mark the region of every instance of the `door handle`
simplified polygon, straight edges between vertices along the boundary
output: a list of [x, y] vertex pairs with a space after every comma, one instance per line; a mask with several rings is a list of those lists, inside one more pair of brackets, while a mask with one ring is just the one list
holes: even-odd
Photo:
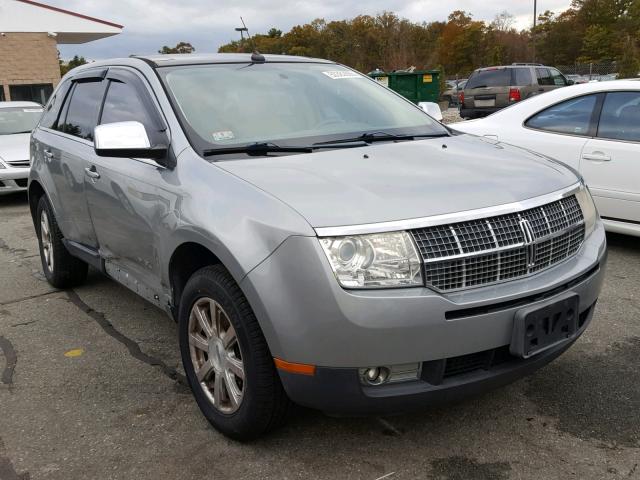
[[544, 92], [545, 91], [544, 88], [540, 88], [539, 87], [538, 92]]
[[585, 160], [607, 162], [612, 160], [611, 156], [607, 155], [602, 152], [594, 152], [590, 154], [588, 153], [583, 154], [582, 157]]
[[85, 168], [85, 174], [92, 179], [98, 179], [100, 178], [100, 174], [96, 171], [96, 167], [94, 166], [89, 167]]
[[54, 156], [53, 152], [47, 149], [46, 148], [43, 152], [44, 156], [46, 161], [50, 161], [52, 160]]

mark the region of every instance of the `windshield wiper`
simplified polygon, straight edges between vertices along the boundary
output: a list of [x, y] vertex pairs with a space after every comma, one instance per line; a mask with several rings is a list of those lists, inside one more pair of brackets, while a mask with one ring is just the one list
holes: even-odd
[[209, 156], [238, 153], [245, 153], [251, 156], [258, 156], [273, 152], [309, 153], [313, 151], [313, 147], [305, 146], [281, 146], [271, 142], [257, 142], [251, 144], [227, 147], [221, 147], [204, 150], [202, 154], [204, 157]]
[[269, 153], [289, 152], [290, 153], [310, 153], [317, 149], [328, 148], [351, 148], [367, 146], [367, 142], [360, 140], [351, 140], [347, 142], [327, 142], [324, 144], [314, 144], [310, 146], [281, 146], [271, 142], [258, 142], [246, 145], [226, 147], [221, 147], [205, 150], [201, 154], [206, 157], [209, 156], [239, 153], [245, 153], [251, 156], [260, 156]]
[[411, 140], [422, 138], [434, 138], [438, 137], [449, 136], [449, 134], [444, 132], [442, 133], [418, 134], [393, 134], [386, 132], [367, 132], [355, 137], [315, 143], [314, 142], [313, 147], [326, 147], [330, 145], [337, 144], [360, 142], [368, 144], [380, 141], [388, 141]]

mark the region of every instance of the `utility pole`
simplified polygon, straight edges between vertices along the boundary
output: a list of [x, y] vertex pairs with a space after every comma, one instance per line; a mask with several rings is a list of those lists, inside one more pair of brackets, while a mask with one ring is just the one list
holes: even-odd
[[241, 51], [244, 46], [244, 34], [246, 31], [248, 36], [249, 36], [248, 31], [248, 29], [244, 23], [243, 21], [243, 27], [239, 27], [235, 28], [235, 31], [240, 32], [241, 37], [240, 48]]
[[533, 57], [533, 61], [535, 64], [536, 58], [536, 35], [537, 13], [537, 0], [534, 0], [533, 22], [532, 37]]

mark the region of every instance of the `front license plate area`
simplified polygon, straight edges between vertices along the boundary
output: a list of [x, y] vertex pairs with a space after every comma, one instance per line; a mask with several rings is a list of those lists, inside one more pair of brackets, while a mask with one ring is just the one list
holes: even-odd
[[577, 328], [579, 297], [574, 294], [569, 294], [563, 298], [555, 300], [547, 304], [521, 309], [515, 313], [514, 326], [510, 348], [512, 354], [524, 358], [528, 358], [563, 342], [575, 335]]

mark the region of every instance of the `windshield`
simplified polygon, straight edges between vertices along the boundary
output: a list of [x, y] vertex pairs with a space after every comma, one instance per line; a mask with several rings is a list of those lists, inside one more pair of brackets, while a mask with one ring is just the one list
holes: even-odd
[[367, 77], [339, 65], [312, 63], [262, 63], [258, 64], [225, 64], [172, 67], [164, 68], [160, 71], [193, 144], [202, 149], [240, 145], [256, 142], [276, 142], [280, 145], [305, 144], [320, 141], [330, 141], [367, 132], [381, 132], [411, 134], [447, 134], [447, 130], [417, 107]]
[[29, 133], [34, 129], [38, 122], [43, 111], [42, 107], [18, 107], [0, 108], [0, 135], [6, 135], [22, 133]]

